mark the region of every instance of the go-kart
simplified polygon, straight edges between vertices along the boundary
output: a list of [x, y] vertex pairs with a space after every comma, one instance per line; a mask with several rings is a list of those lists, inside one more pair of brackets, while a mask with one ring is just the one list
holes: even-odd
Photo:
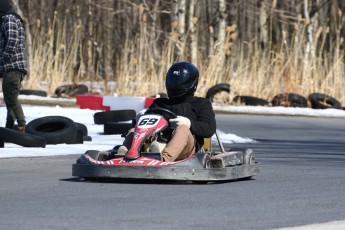
[[218, 152], [212, 150], [212, 143], [211, 138], [205, 138], [205, 143], [201, 150], [187, 158], [179, 161], [171, 162], [165, 162], [161, 160], [160, 152], [148, 152], [147, 146], [161, 134], [169, 125], [168, 120], [177, 116], [172, 111], [161, 108], [153, 108], [147, 110], [145, 114], [140, 117], [136, 123], [131, 147], [125, 155], [118, 154], [118, 145], [112, 149], [107, 151], [89, 150], [79, 157], [76, 162], [72, 167], [72, 176], [80, 177], [86, 180], [115, 179], [133, 179], [156, 180], [191, 181], [197, 183], [202, 183], [243, 179], [248, 179], [259, 173], [259, 165], [255, 160], [254, 152], [250, 149], [243, 148], [233, 149], [229, 151], [225, 151], [217, 132], [216, 135], [220, 149]]

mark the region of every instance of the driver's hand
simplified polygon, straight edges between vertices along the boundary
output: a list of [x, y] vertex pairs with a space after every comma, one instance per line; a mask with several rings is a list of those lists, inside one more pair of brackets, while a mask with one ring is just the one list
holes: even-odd
[[182, 125], [186, 125], [189, 129], [191, 125], [191, 124], [190, 120], [186, 117], [182, 116], [177, 116], [177, 118], [171, 119], [169, 121], [170, 126], [175, 129], [177, 126]]

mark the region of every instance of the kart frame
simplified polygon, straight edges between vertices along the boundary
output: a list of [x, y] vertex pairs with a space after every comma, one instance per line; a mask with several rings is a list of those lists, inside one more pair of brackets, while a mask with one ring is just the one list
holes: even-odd
[[[221, 153], [209, 152], [199, 152], [192, 156], [184, 160], [176, 162], [163, 162], [159, 160], [161, 154], [157, 153], [142, 153], [142, 157], [132, 161], [125, 160], [123, 156], [117, 156], [117, 158], [123, 165], [118, 164], [114, 166], [112, 161], [106, 160], [108, 156], [102, 156], [103, 152], [91, 150], [80, 156], [76, 163], [72, 165], [72, 176], [82, 177], [86, 180], [118, 179], [163, 180], [182, 181], [203, 182], [201, 183], [240, 180], [249, 179], [259, 174], [260, 170], [260, 164], [256, 162], [253, 153], [250, 149], [238, 148], [230, 151]], [[144, 161], [148, 161], [150, 165], [144, 165]], [[111, 154], [110, 150], [107, 154]]]
[[[167, 120], [163, 115], [152, 114], [140, 117], [136, 126], [136, 139], [133, 140], [131, 149], [124, 155], [117, 154], [118, 145], [111, 150], [105, 151], [89, 150], [78, 158], [75, 164], [72, 165], [72, 176], [82, 177], [87, 180], [112, 179], [131, 179], [154, 180], [167, 180], [184, 181], [201, 182], [228, 181], [242, 179], [248, 179], [260, 173], [259, 165], [255, 160], [255, 154], [251, 149], [245, 148], [232, 149], [226, 152], [217, 132], [215, 134], [220, 148], [220, 152], [216, 152], [212, 150], [212, 142], [211, 138], [205, 138], [205, 142], [203, 147], [200, 151], [181, 161], [169, 162], [165, 162], [161, 160], [160, 153], [148, 153], [141, 147], [146, 139], [152, 135], [153, 130], [160, 130], [168, 125]], [[163, 112], [177, 116], [170, 111], [165, 109], [157, 109], [153, 112]]]

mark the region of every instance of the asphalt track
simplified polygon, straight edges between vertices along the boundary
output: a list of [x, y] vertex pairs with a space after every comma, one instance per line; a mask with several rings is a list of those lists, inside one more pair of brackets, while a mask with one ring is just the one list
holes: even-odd
[[[273, 229], [341, 220], [345, 220], [345, 137], [345, 118], [324, 118], [246, 115], [217, 115], [217, 125], [220, 130], [243, 137], [253, 138], [259, 142], [248, 144], [236, 144], [236, 146], [247, 146], [255, 151], [257, 160], [261, 165], [261, 173], [252, 180], [201, 185], [185, 183], [151, 183], [131, 182], [103, 183], [85, 182], [80, 179], [71, 177], [71, 166], [77, 156], [0, 159], [0, 229], [151, 229]], [[231, 146], [227, 144], [226, 149]]]

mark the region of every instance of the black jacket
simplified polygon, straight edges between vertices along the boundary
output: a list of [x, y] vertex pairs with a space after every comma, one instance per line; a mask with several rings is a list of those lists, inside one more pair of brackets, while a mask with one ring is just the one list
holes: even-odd
[[211, 103], [208, 99], [204, 98], [196, 97], [191, 97], [182, 102], [180, 101], [175, 101], [170, 99], [164, 98], [157, 98], [149, 108], [164, 108], [169, 110], [173, 112], [177, 115], [187, 117], [191, 121], [191, 125], [190, 129], [192, 134], [195, 135], [196, 141], [197, 141], [196, 146], [198, 150], [202, 146], [204, 142], [203, 138], [207, 138], [212, 137], [216, 130], [216, 124], [215, 115]]

